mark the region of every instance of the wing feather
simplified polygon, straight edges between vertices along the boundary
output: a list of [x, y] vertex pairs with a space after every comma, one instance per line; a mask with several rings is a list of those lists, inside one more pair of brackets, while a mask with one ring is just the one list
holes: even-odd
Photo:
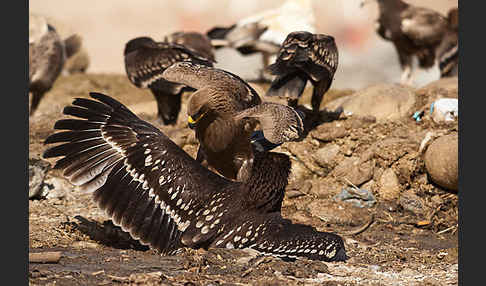
[[180, 236], [188, 225], [181, 217], [188, 218], [190, 209], [181, 208], [182, 202], [193, 201], [192, 205], [197, 206], [199, 197], [204, 201], [205, 195], [209, 195], [230, 182], [199, 165], [186, 153], [155, 127], [140, 119], [119, 102], [102, 94], [91, 93], [91, 97], [98, 100], [76, 99], [71, 106], [64, 109], [64, 113], [78, 118], [76, 119], [61, 119], [55, 125], [56, 129], [66, 130], [52, 135], [46, 139], [46, 144], [61, 143], [44, 151], [44, 158], [63, 157], [57, 162], [56, 167], [64, 170], [64, 174], [74, 185], [79, 185], [82, 190], [93, 192], [94, 199], [113, 221], [140, 241], [164, 252], [169, 252], [180, 245]]

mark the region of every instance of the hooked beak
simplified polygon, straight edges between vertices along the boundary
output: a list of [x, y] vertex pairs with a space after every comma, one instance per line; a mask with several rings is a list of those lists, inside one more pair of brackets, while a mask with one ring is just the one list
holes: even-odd
[[198, 120], [199, 121], [206, 115], [207, 111], [203, 113], [198, 116], [194, 119], [192, 116], [188, 116], [188, 125], [190, 129], [194, 129], [196, 124], [197, 124]]
[[195, 127], [196, 122], [197, 124], [197, 120], [193, 120], [193, 119], [190, 115], [188, 118], [188, 126], [190, 129], [194, 129]]

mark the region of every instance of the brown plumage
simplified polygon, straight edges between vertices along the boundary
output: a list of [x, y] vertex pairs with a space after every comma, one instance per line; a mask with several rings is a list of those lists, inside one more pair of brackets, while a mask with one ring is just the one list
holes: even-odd
[[318, 113], [321, 102], [324, 95], [330, 87], [335, 73], [338, 66], [338, 50], [333, 37], [322, 34], [315, 34], [304, 31], [291, 32], [282, 44], [276, 62], [268, 67], [271, 73], [276, 76], [267, 92], [266, 96], [275, 96], [286, 97], [289, 101], [289, 105], [296, 107], [298, 99], [303, 91], [308, 80], [313, 84], [313, 92], [311, 100], [312, 109], [314, 113]]
[[445, 17], [436, 11], [422, 7], [413, 6], [400, 0], [377, 0], [379, 7], [379, 16], [376, 29], [378, 34], [384, 39], [393, 43], [397, 51], [400, 65], [402, 69], [401, 84], [411, 84], [413, 80], [413, 57], [417, 57], [421, 68], [429, 68], [434, 66], [436, 50], [442, 39], [447, 28], [447, 21]]
[[213, 51], [213, 47], [209, 38], [209, 37], [205, 35], [198, 32], [175, 32], [165, 36], [164, 39], [165, 42], [174, 43], [185, 47], [191, 49], [206, 58], [214, 62], [215, 62], [214, 52]]
[[61, 39], [53, 26], [49, 25], [44, 17], [31, 14], [29, 16], [29, 90], [32, 94], [31, 106], [29, 115], [33, 115], [45, 93], [49, 91], [60, 74], [64, 66], [65, 60], [78, 51], [81, 45], [81, 41], [79, 35], [73, 35], [64, 40]]
[[250, 176], [253, 162], [253, 151], [250, 136], [259, 123], [262, 128], [265, 136], [270, 142], [277, 144], [299, 139], [302, 134], [303, 126], [301, 117], [294, 109], [284, 105], [271, 103], [263, 103], [255, 90], [238, 76], [220, 69], [188, 63], [176, 63], [164, 71], [163, 77], [168, 80], [190, 86], [196, 89], [189, 99], [187, 111], [189, 116], [189, 123], [195, 127], [196, 137], [200, 141], [200, 146], [196, 160], [215, 170], [225, 177], [245, 182]]
[[53, 134], [46, 139], [46, 144], [57, 144], [44, 151], [44, 158], [61, 157], [53, 168], [63, 170], [63, 175], [81, 190], [93, 193], [93, 198], [112, 221], [141, 242], [163, 253], [171, 254], [181, 247], [202, 248], [251, 248], [266, 254], [285, 258], [306, 257], [310, 259], [329, 261], [342, 261], [347, 259], [343, 238], [335, 234], [316, 231], [313, 227], [300, 224], [295, 224], [281, 216], [282, 201], [290, 172], [291, 162], [287, 155], [273, 152], [257, 153], [254, 167], [258, 172], [253, 172], [247, 183], [233, 182], [204, 168], [154, 126], [140, 119], [123, 105], [109, 96], [91, 92], [92, 99], [78, 98], [62, 112], [75, 118], [58, 120], [53, 128], [64, 130]]
[[458, 76], [458, 70], [459, 54], [458, 50], [459, 46], [458, 39], [459, 14], [457, 6], [449, 10], [447, 19], [448, 21], [448, 25], [443, 39], [441, 43], [437, 49], [437, 58], [438, 58], [441, 77], [447, 77]]
[[165, 69], [176, 62], [187, 61], [205, 65], [212, 66], [213, 61], [195, 50], [175, 43], [163, 42], [155, 42], [151, 37], [138, 37], [127, 42], [125, 46], [124, 55], [125, 67], [128, 78], [134, 85], [140, 88], [149, 88], [153, 94], [157, 102], [158, 112], [158, 118], [164, 125], [176, 124], [178, 115], [181, 108], [181, 95], [186, 91], [192, 91], [193, 89], [180, 84], [168, 81], [162, 78], [162, 74]]

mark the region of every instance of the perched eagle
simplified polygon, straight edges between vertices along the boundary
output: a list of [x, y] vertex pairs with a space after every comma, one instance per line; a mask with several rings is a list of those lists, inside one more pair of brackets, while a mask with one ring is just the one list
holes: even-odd
[[299, 98], [302, 94], [308, 80], [313, 84], [313, 92], [311, 100], [312, 112], [318, 113], [321, 102], [324, 95], [330, 87], [335, 73], [338, 66], [338, 50], [333, 37], [322, 34], [315, 34], [304, 31], [297, 31], [289, 34], [283, 43], [279, 52], [276, 62], [268, 67], [271, 73], [276, 76], [267, 92], [266, 96], [278, 96], [287, 98], [290, 106], [296, 107]]
[[448, 13], [448, 28], [440, 45], [437, 50], [437, 57], [439, 61], [439, 66], [441, 74], [441, 77], [447, 77], [458, 76], [459, 48], [458, 38], [458, 34], [459, 16], [458, 7], [451, 9]]
[[[435, 64], [436, 58], [436, 50], [442, 40], [447, 29], [447, 20], [444, 16], [437, 12], [428, 8], [413, 6], [400, 0], [377, 0], [379, 8], [379, 16], [376, 26], [377, 33], [384, 39], [392, 42], [397, 50], [400, 65], [402, 69], [401, 84], [411, 84], [413, 80], [413, 57], [418, 57], [419, 66], [426, 69], [431, 67]], [[370, 2], [372, 0], [365, 0], [362, 5], [366, 2]]]

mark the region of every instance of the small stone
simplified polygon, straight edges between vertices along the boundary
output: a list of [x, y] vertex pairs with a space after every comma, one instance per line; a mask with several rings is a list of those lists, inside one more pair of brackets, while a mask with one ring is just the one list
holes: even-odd
[[71, 245], [73, 248], [82, 249], [88, 248], [93, 249], [95, 249], [99, 247], [100, 245], [97, 243], [86, 241], [77, 241], [73, 243]]
[[381, 176], [380, 181], [379, 180], [380, 187], [378, 190], [381, 199], [392, 201], [390, 200], [395, 200], [399, 197], [400, 193], [400, 186], [398, 178], [393, 170], [393, 169], [390, 168], [385, 170]]
[[326, 124], [323, 124], [317, 127], [315, 130], [311, 131], [311, 137], [320, 141], [325, 142], [330, 142], [335, 140], [336, 139], [344, 137], [348, 134], [344, 126], [330, 123]]
[[322, 167], [326, 169], [331, 169], [335, 162], [336, 164], [335, 159], [338, 154], [340, 149], [337, 145], [333, 144], [329, 144], [319, 149], [312, 155], [317, 164]]
[[308, 210], [313, 216], [318, 218], [326, 223], [339, 225], [358, 226], [362, 225], [369, 219], [370, 215], [370, 211], [366, 208], [360, 208], [348, 203], [342, 202], [338, 202], [331, 200], [316, 199], [307, 206]]
[[361, 162], [359, 158], [353, 157], [347, 157], [337, 166], [334, 169], [331, 174], [337, 178], [345, 178], [350, 181], [353, 185], [359, 186], [373, 178], [373, 175], [375, 164], [374, 160], [369, 160], [365, 162]]
[[43, 194], [43, 186], [46, 175], [50, 168], [49, 162], [39, 159], [29, 158], [29, 199], [35, 198], [39, 198], [43, 197], [42, 192]]
[[406, 190], [406, 191], [402, 193], [399, 199], [399, 203], [403, 208], [403, 209], [411, 212], [419, 216], [424, 214], [427, 212], [427, 208], [425, 206], [423, 199], [422, 199], [415, 194], [413, 190]]

